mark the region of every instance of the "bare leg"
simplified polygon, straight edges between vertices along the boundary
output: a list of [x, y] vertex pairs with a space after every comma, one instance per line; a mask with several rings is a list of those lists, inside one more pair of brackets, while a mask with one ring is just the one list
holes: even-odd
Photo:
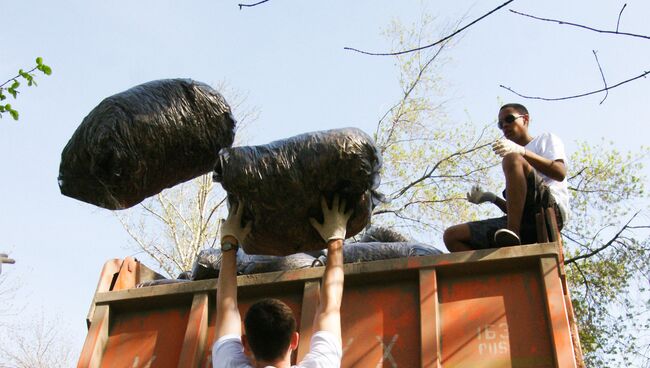
[[506, 203], [507, 209], [507, 228], [519, 236], [521, 223], [527, 191], [527, 176], [533, 169], [531, 165], [519, 154], [507, 154], [502, 161], [502, 166], [506, 182], [506, 193], [507, 199]]
[[443, 238], [445, 245], [450, 252], [456, 252], [472, 250], [467, 244], [471, 238], [471, 233], [468, 224], [458, 224], [450, 227], [446, 229], [443, 235]]

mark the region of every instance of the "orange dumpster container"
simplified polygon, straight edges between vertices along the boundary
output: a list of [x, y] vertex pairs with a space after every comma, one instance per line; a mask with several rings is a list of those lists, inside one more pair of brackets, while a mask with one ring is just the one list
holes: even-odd
[[[561, 252], [556, 241], [532, 245], [362, 263], [345, 264], [346, 276], [342, 310], [343, 345], [343, 367], [473, 367], [582, 367], [579, 345], [575, 337], [570, 300], [562, 277]], [[217, 280], [205, 280], [135, 288], [136, 283], [159, 277], [133, 258], [106, 262], [88, 317], [89, 330], [77, 367], [211, 367], [210, 349], [214, 339], [215, 307]], [[242, 316], [253, 302], [262, 297], [276, 297], [287, 303], [295, 313], [301, 338], [300, 345], [293, 359], [299, 360], [308, 350], [314, 312], [317, 306], [320, 279], [324, 267], [239, 276], [239, 305]]]

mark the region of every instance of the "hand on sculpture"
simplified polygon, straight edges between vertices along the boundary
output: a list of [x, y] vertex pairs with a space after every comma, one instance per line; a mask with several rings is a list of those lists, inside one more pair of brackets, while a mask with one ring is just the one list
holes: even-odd
[[479, 185], [475, 185], [467, 194], [467, 200], [472, 203], [476, 204], [480, 204], [486, 202], [490, 202], [494, 203], [496, 199], [496, 195], [491, 192], [484, 192]]
[[516, 153], [524, 155], [526, 151], [524, 147], [514, 142], [504, 138], [502, 138], [493, 143], [492, 146], [494, 153], [502, 157], [510, 153]]
[[321, 224], [313, 218], [308, 219], [311, 224], [319, 233], [326, 242], [330, 240], [339, 239], [345, 239], [347, 223], [352, 214], [352, 210], [345, 212], [346, 203], [345, 200], [340, 201], [339, 195], [335, 195], [333, 200], [331, 210], [327, 205], [327, 201], [325, 197], [321, 198], [321, 204], [324, 217], [324, 222]]
[[228, 217], [226, 220], [221, 219], [221, 240], [223, 241], [224, 237], [229, 236], [233, 237], [240, 243], [245, 240], [252, 228], [252, 224], [250, 221], [244, 226], [241, 225], [241, 222], [244, 206], [241, 202], [237, 202], [236, 207], [230, 207]]

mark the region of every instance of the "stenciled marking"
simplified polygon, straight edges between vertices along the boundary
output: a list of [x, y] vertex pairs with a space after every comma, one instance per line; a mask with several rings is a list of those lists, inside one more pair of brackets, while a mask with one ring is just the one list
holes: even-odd
[[477, 329], [478, 351], [479, 355], [503, 355], [509, 353], [509, 332], [507, 323], [503, 322], [498, 324], [487, 324]]
[[349, 338], [345, 346], [342, 351], [342, 352], [344, 356], [347, 351], [351, 346], [354, 340], [354, 338]]
[[[148, 362], [144, 365], [143, 364], [142, 368], [150, 368], [153, 362], [155, 361], [156, 357], [155, 355], [152, 355]], [[138, 368], [140, 359], [139, 356], [135, 356], [133, 362], [132, 368]]]
[[377, 340], [380, 344], [383, 351], [383, 356], [379, 361], [376, 367], [381, 368], [383, 365], [383, 361], [388, 360], [391, 364], [391, 368], [397, 368], [397, 365], [391, 353], [391, 351], [395, 344], [398, 338], [398, 334], [395, 334], [387, 345], [385, 345], [382, 336], [375, 336]]

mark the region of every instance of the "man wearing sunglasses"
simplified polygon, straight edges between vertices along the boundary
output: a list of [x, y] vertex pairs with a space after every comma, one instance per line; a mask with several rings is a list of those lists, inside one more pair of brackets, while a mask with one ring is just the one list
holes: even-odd
[[502, 158], [502, 166], [506, 183], [506, 188], [503, 193], [505, 199], [501, 199], [491, 192], [484, 192], [478, 185], [473, 187], [467, 195], [467, 200], [476, 204], [492, 202], [504, 212], [506, 216], [456, 225], [445, 230], [443, 237], [446, 246], [451, 252], [536, 243], [536, 234], [535, 215], [541, 208], [554, 207], [560, 229], [567, 220], [569, 209], [568, 201], [569, 197], [566, 176], [566, 157], [563, 142], [553, 133], [545, 133], [532, 137], [529, 132], [530, 117], [527, 109], [523, 105], [514, 103], [501, 106], [498, 116], [498, 126], [504, 136], [492, 144], [493, 151]]

